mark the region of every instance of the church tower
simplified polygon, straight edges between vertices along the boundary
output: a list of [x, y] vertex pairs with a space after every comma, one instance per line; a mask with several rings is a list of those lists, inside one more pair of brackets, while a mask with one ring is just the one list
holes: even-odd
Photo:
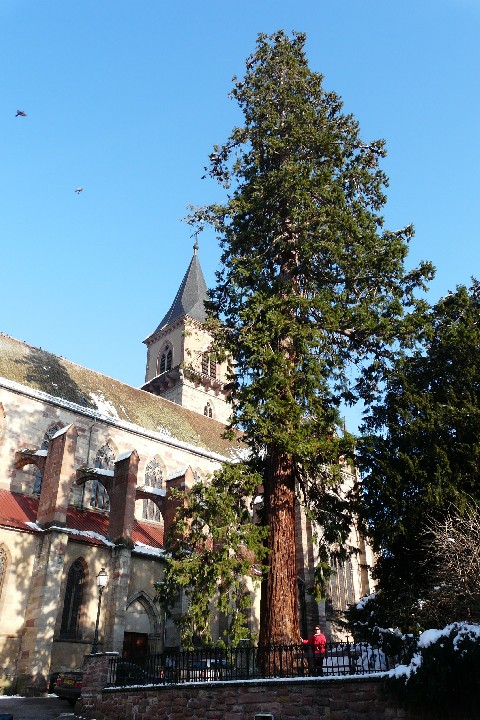
[[227, 362], [217, 362], [215, 356], [210, 352], [211, 337], [203, 326], [206, 319], [205, 302], [208, 298], [206, 285], [198, 257], [198, 244], [195, 242], [193, 257], [170, 308], [153, 333], [143, 341], [147, 346], [147, 360], [145, 382], [142, 389], [165, 398], [196, 412], [226, 424], [230, 415], [230, 407], [226, 400], [225, 386], [227, 367]]

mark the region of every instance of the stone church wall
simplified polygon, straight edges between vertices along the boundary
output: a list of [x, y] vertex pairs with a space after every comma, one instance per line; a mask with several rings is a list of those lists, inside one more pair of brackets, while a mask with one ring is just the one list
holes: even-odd
[[[93, 465], [96, 453], [104, 444], [109, 443], [116, 455], [134, 449], [139, 453], [138, 479], [141, 485], [147, 463], [155, 456], [159, 456], [164, 466], [165, 478], [183, 468], [190, 466], [205, 477], [218, 467], [219, 463], [196, 453], [117, 427], [113, 424], [79, 415], [64, 408], [59, 408], [39, 400], [0, 389], [0, 400], [4, 409], [4, 437], [0, 450], [0, 488], [29, 495], [33, 490], [36, 468], [31, 464], [17, 470], [14, 466], [15, 452], [23, 448], [38, 449], [48, 429], [57, 424], [62, 427], [74, 423], [78, 431], [78, 438], [75, 456], [75, 466]], [[76, 505], [82, 505], [82, 488], [72, 482], [72, 493], [71, 502]], [[88, 497], [83, 501], [88, 503]]]
[[[105, 635], [111, 649], [121, 650], [124, 630], [142, 632], [148, 627], [149, 642], [157, 649], [163, 641], [163, 614], [154, 603], [154, 583], [162, 578], [163, 564], [159, 555], [143, 555], [96, 542], [76, 540], [75, 534], [63, 532], [57, 527], [62, 511], [58, 506], [52, 511], [50, 507], [57, 497], [58, 487], [65, 488], [71, 505], [90, 510], [90, 491], [76, 484], [76, 469], [82, 466], [93, 466], [97, 451], [108, 442], [115, 457], [136, 450], [138, 461], [137, 487], [145, 484], [145, 470], [148, 462], [155, 457], [162, 467], [164, 489], [177, 476], [180, 480], [186, 471], [191, 482], [195, 475], [206, 479], [220, 464], [205, 453], [153, 438], [146, 433], [118, 426], [113, 418], [110, 422], [29, 395], [0, 387], [0, 489], [32, 497], [38, 469], [34, 464], [16, 464], [16, 454], [27, 449], [35, 451], [39, 449], [48, 430], [72, 426], [68, 463], [62, 466], [60, 486], [51, 486], [44, 471], [40, 504], [53, 519], [53, 528], [39, 534], [30, 532], [28, 528], [0, 528], [0, 546], [6, 554], [6, 573], [0, 588], [0, 685], [22, 676], [45, 677], [62, 669], [78, 667], [91, 646], [95, 623], [98, 598], [95, 578], [103, 566], [111, 576], [102, 607], [100, 622], [100, 649]], [[81, 559], [85, 569], [85, 588], [79, 626], [81, 631], [74, 640], [63, 640], [60, 632], [68, 571], [76, 559]], [[170, 645], [179, 645], [178, 630], [168, 626], [167, 638]], [[142, 520], [143, 499], [135, 502], [135, 516]], [[61, 455], [55, 461], [49, 449], [49, 463], [63, 462]], [[113, 510], [110, 514], [110, 524], [113, 520]]]
[[39, 544], [38, 538], [29, 534], [19, 534], [12, 530], [0, 527], [0, 546], [7, 556], [7, 566], [0, 601], [0, 693], [4, 678], [11, 679], [19, 655], [21, 636], [28, 599], [30, 581], [34, 561]]

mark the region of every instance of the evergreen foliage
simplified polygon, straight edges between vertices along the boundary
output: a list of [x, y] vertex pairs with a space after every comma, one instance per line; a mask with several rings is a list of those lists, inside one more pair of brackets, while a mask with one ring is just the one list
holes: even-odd
[[[431, 309], [426, 327], [428, 338], [424, 349], [402, 357], [395, 365], [389, 376], [385, 398], [374, 407], [364, 426], [365, 432], [358, 445], [358, 460], [363, 472], [359, 509], [374, 545], [380, 556], [375, 569], [379, 590], [378, 601], [383, 608], [383, 622], [400, 626], [405, 630], [436, 626], [446, 619], [438, 616], [440, 609], [431, 588], [438, 584], [437, 566], [443, 560], [431, 554], [432, 528], [443, 524], [453, 504], [461, 516], [471, 501], [480, 501], [480, 287], [476, 280], [469, 289], [462, 285], [442, 299]], [[432, 601], [425, 605], [425, 597], [430, 597]], [[451, 604], [449, 612], [455, 612]]]
[[212, 225], [222, 247], [221, 267], [210, 299], [215, 352], [228, 354], [236, 360], [231, 370], [232, 426], [241, 427], [250, 455], [247, 467], [262, 477], [264, 504], [262, 521], [267, 530], [267, 566], [262, 585], [260, 643], [296, 643], [299, 639], [295, 545], [295, 505], [297, 488], [304, 503], [325, 529], [325, 541], [345, 545], [352, 518], [348, 504], [340, 489], [342, 479], [338, 461], [340, 455], [352, 460], [353, 439], [337, 430], [339, 402], [370, 401], [400, 346], [410, 347], [423, 326], [424, 305], [416, 293], [434, 273], [428, 262], [406, 273], [404, 263], [413, 230], [410, 226], [395, 232], [384, 229], [381, 213], [387, 179], [378, 163], [385, 154], [383, 141], [363, 142], [354, 116], [344, 113], [339, 95], [324, 89], [322, 76], [310, 70], [305, 54], [305, 35], [296, 32], [290, 37], [281, 31], [269, 36], [259, 35], [255, 52], [247, 61], [244, 79], [235, 79], [231, 95], [243, 113], [243, 126], [234, 128], [227, 141], [213, 150], [207, 174], [226, 189], [226, 202], [194, 210], [189, 220], [197, 229]]
[[213, 604], [229, 621], [222, 641], [236, 644], [240, 639], [250, 637], [245, 619], [250, 607], [250, 595], [247, 581], [258, 584], [263, 568], [262, 563], [266, 553], [264, 545], [265, 528], [252, 522], [252, 501], [261, 478], [247, 472], [242, 464], [227, 464], [207, 483], [197, 481], [188, 492], [173, 491], [171, 501], [178, 502], [176, 522], [167, 539], [169, 555], [166, 559], [165, 581], [157, 585], [157, 599], [166, 609], [175, 607], [179, 591], [184, 590], [188, 605], [180, 615], [174, 616], [181, 632], [182, 642], [184, 649], [193, 649], [195, 642], [208, 646], [213, 642], [210, 624]]
[[345, 614], [344, 624], [348, 632], [352, 634], [356, 642], [366, 642], [380, 648], [387, 657], [406, 655], [414, 647], [415, 640], [413, 635], [404, 635], [397, 629], [382, 626], [380, 619], [382, 615], [381, 594], [373, 593], [363, 598], [357, 603], [349, 607]]

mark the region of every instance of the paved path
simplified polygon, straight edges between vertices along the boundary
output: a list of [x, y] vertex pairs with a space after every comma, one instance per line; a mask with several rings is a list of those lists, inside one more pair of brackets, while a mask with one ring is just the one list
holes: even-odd
[[53, 695], [43, 697], [28, 697], [30, 698], [0, 696], [0, 718], [2, 714], [9, 714], [13, 715], [13, 720], [59, 720], [73, 720], [74, 716], [72, 707], [67, 700], [59, 698]]

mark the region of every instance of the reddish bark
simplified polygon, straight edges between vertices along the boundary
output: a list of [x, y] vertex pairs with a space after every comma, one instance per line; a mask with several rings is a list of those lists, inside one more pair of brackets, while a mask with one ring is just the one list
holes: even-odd
[[292, 458], [286, 454], [273, 451], [270, 459], [270, 466], [265, 478], [264, 489], [264, 520], [269, 529], [267, 544], [270, 554], [268, 559], [269, 570], [262, 584], [260, 645], [300, 643], [295, 542], [295, 485]]

